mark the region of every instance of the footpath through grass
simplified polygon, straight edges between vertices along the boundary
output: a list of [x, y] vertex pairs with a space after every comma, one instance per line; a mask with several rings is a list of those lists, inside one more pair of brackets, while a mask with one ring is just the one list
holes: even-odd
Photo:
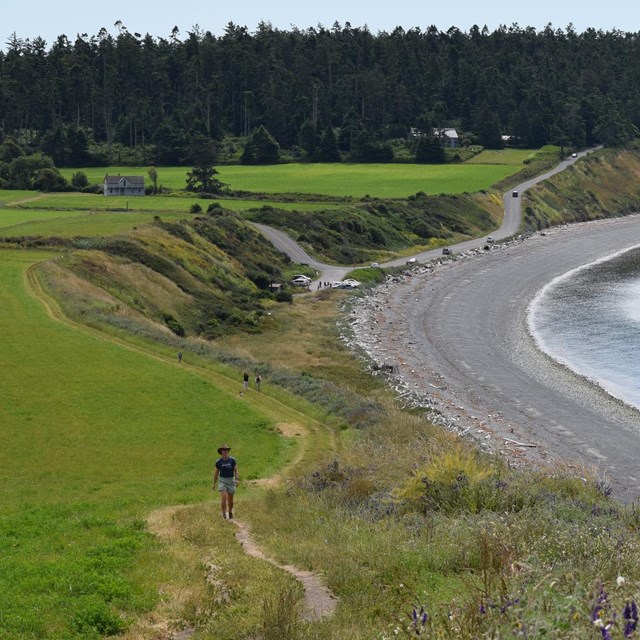
[[[0, 327], [3, 337], [0, 360], [5, 375], [0, 378], [0, 439], [0, 491], [2, 495], [0, 523], [0, 638], [89, 638], [121, 629], [121, 612], [125, 617], [150, 607], [158, 596], [158, 582], [166, 571], [154, 551], [157, 542], [145, 532], [144, 520], [150, 511], [160, 506], [208, 501], [212, 498], [210, 480], [216, 445], [228, 439], [242, 464], [244, 478], [268, 476], [293, 456], [292, 442], [278, 436], [272, 419], [238, 396], [222, 390], [185, 366], [128, 349], [101, 336], [53, 321], [25, 286], [26, 270], [34, 263], [50, 256], [44, 253], [3, 251], [0, 275]], [[147, 570], [140, 572], [135, 563], [143, 559]]]

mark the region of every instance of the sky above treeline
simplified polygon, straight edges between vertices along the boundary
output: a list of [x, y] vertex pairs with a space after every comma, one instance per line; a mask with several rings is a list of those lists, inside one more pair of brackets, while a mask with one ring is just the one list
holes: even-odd
[[119, 20], [129, 32], [167, 38], [176, 25], [179, 30], [179, 37], [184, 40], [195, 25], [218, 36], [223, 34], [225, 26], [230, 22], [246, 27], [253, 33], [260, 22], [267, 22], [280, 30], [303, 29], [320, 25], [330, 27], [336, 22], [343, 26], [348, 21], [352, 27], [368, 27], [371, 32], [391, 31], [399, 25], [406, 30], [417, 27], [423, 30], [432, 25], [445, 32], [452, 26], [467, 32], [473, 25], [486, 26], [492, 31], [502, 25], [530, 26], [539, 30], [550, 24], [555, 28], [565, 29], [570, 23], [578, 33], [593, 28], [608, 31], [615, 29], [630, 32], [640, 32], [640, 4], [629, 0], [610, 0], [606, 2], [592, 2], [588, 0], [539, 0], [535, 2], [508, 2], [493, 0], [438, 0], [375, 0], [367, 2], [352, 0], [325, 0], [321, 2], [245, 0], [226, 2], [187, 0], [172, 0], [136, 1], [110, 0], [106, 2], [82, 3], [65, 0], [24, 0], [10, 3], [3, 11], [0, 34], [3, 49], [13, 33], [22, 39], [44, 38], [49, 46], [62, 34], [73, 41], [78, 34], [96, 35], [104, 27], [115, 36], [118, 31], [114, 24]]

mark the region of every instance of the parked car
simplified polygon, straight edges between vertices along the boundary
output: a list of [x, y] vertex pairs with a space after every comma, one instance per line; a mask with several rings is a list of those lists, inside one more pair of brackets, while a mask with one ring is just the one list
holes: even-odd
[[370, 265], [371, 268], [379, 268], [379, 266], [380, 266], [378, 262], [372, 262]]
[[407, 266], [408, 265], [412, 265], [416, 263], [417, 261], [417, 259], [415, 258], [411, 258], [406, 261]]
[[311, 278], [305, 275], [301, 274], [296, 274], [298, 275], [294, 275], [292, 280], [296, 280], [298, 279], [305, 280], [310, 283], [312, 280]]
[[575, 152], [571, 154], [572, 159], [573, 158], [577, 158], [578, 156], [576, 152]]
[[293, 279], [292, 278], [291, 283], [295, 286], [306, 287], [310, 287], [311, 280], [305, 277], [297, 277]]
[[442, 254], [445, 255], [452, 255], [453, 253], [450, 247], [444, 247], [442, 250]]
[[519, 194], [518, 190], [514, 190], [512, 193], [512, 197], [516, 198], [520, 195]]
[[492, 236], [488, 236], [486, 240], [487, 243], [492, 243], [494, 242], [494, 238]]

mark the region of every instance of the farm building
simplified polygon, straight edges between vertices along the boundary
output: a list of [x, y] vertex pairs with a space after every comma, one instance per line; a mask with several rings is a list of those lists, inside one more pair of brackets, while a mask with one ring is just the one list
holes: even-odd
[[112, 176], [106, 175], [103, 184], [103, 191], [105, 196], [145, 196], [144, 176]]
[[[459, 137], [455, 128], [435, 128], [431, 131], [435, 137], [439, 139], [443, 146], [453, 148], [457, 148], [459, 145]], [[417, 128], [413, 126], [410, 130], [410, 137], [415, 138], [425, 135]]]
[[444, 146], [452, 148], [457, 148], [459, 145], [459, 137], [457, 132], [455, 128], [434, 128], [434, 134], [440, 139]]

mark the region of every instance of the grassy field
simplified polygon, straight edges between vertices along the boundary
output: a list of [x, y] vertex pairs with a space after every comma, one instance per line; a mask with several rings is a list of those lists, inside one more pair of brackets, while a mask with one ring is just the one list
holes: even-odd
[[502, 164], [509, 165], [521, 165], [527, 160], [531, 160], [536, 154], [538, 150], [516, 149], [507, 148], [499, 150], [485, 150], [469, 159], [465, 164], [489, 164], [498, 165]]
[[[255, 405], [230, 391], [241, 387], [235, 380], [224, 390], [172, 358], [153, 357], [52, 319], [25, 287], [25, 274], [31, 265], [51, 256], [43, 253], [3, 251], [0, 279], [0, 330], [3, 335], [0, 362], [5, 373], [0, 380], [0, 438], [0, 491], [2, 498], [0, 517], [0, 638], [91, 638], [96, 629], [86, 621], [98, 617], [108, 630], [117, 610], [130, 613], [150, 606], [157, 596], [157, 575], [136, 576], [132, 569], [138, 559], [152, 554], [155, 544], [141, 524], [151, 510], [164, 505], [201, 502], [211, 500], [210, 477], [217, 443], [229, 440], [243, 465], [243, 478], [256, 478], [270, 474], [293, 455], [292, 443], [274, 431], [274, 421]], [[147, 570], [155, 563], [147, 556]]]
[[[218, 166], [220, 180], [233, 189], [269, 193], [296, 193], [362, 197], [366, 195], [382, 198], [403, 198], [421, 191], [429, 194], [474, 192], [485, 189], [522, 168], [522, 162], [531, 152], [510, 151], [504, 156], [484, 152], [478, 155], [473, 166], [466, 164], [431, 165], [399, 164], [291, 164], [255, 167], [251, 166]], [[127, 175], [143, 175], [148, 184], [148, 167], [103, 167], [82, 169], [92, 183], [102, 183], [105, 173]], [[183, 167], [162, 168], [158, 168], [158, 184], [175, 189], [184, 188], [187, 169]], [[64, 169], [62, 174], [69, 179], [75, 170]], [[490, 154], [486, 161], [482, 161], [483, 153]]]

